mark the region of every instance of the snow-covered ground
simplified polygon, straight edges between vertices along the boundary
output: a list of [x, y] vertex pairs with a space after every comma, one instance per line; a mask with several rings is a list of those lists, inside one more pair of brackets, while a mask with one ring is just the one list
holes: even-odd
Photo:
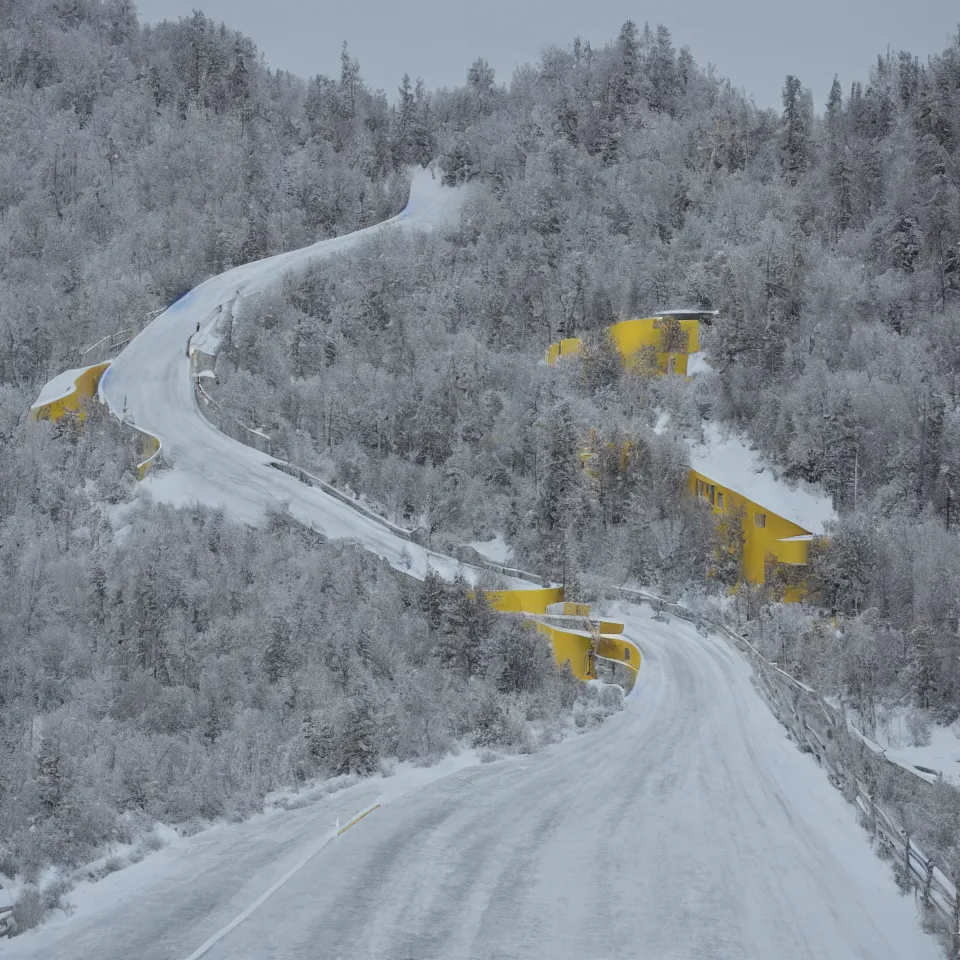
[[[192, 338], [212, 350], [234, 300], [257, 295], [291, 271], [302, 270], [311, 262], [352, 249], [383, 230], [433, 229], [458, 216], [466, 190], [444, 188], [428, 169], [414, 176], [409, 202], [404, 211], [384, 224], [236, 268], [201, 284], [154, 320], [125, 348], [101, 379], [99, 393], [116, 415], [126, 410], [128, 419], [161, 439], [166, 469], [149, 474], [144, 486], [155, 498], [178, 505], [201, 503], [215, 507], [224, 506], [235, 519], [257, 524], [267, 509], [286, 507], [293, 517], [328, 537], [353, 539], [397, 568], [422, 578], [431, 567], [451, 580], [458, 570], [473, 581], [480, 571], [401, 538], [386, 526], [355, 511], [342, 502], [270, 467], [271, 457], [225, 436], [202, 416], [196, 406], [186, 350]], [[505, 576], [502, 586], [518, 588], [536, 585]]]
[[822, 491], [805, 484], [791, 484], [778, 477], [770, 464], [764, 461], [741, 437], [722, 431], [717, 425], [709, 423], [704, 426], [703, 443], [689, 442], [691, 467], [712, 480], [804, 528], [812, 534], [820, 535], [825, 532], [825, 525], [835, 517], [831, 499]]
[[915, 712], [900, 708], [886, 708], [878, 718], [875, 728], [869, 735], [865, 732], [866, 725], [852, 711], [848, 717], [851, 726], [875, 752], [883, 754], [886, 758], [929, 781], [941, 778], [960, 787], [960, 722], [945, 726], [929, 723]]
[[[937, 944], [920, 931], [914, 899], [898, 894], [888, 865], [875, 856], [850, 807], [808, 756], [799, 752], [753, 689], [745, 661], [719, 638], [703, 638], [687, 623], [654, 621], [647, 609], [624, 605], [606, 612], [626, 621], [626, 634], [644, 650], [644, 670], [624, 710], [597, 729], [534, 754], [480, 765], [471, 757], [450, 760], [446, 767], [366, 781], [288, 812], [273, 811], [242, 825], [225, 825], [177, 843], [78, 895], [76, 912], [10, 942], [3, 954], [13, 960], [128, 960], [185, 960], [231, 924], [285, 876], [287, 881], [204, 954], [212, 960], [327, 958], [618, 958], [622, 957], [811, 960], [938, 960]], [[382, 807], [335, 840], [333, 825], [379, 801]]]
[[468, 543], [477, 553], [494, 563], [503, 566], [509, 565], [513, 560], [513, 549], [505, 541], [502, 534], [499, 534], [487, 541], [475, 541]]

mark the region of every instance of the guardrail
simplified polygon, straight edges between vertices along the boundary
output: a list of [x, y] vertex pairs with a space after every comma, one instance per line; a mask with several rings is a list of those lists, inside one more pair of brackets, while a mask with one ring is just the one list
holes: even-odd
[[152, 320], [167, 308], [159, 308], [148, 313], [139, 321], [129, 327], [120, 329], [103, 337], [94, 343], [79, 350], [80, 366], [89, 366], [109, 360], [117, 350], [125, 346]]
[[[227, 421], [240, 431], [241, 435], [233, 438], [268, 455], [271, 453], [271, 438], [267, 434], [248, 426], [224, 409], [222, 405], [205, 390], [202, 383], [202, 376], [198, 374], [194, 377], [195, 391], [198, 402], [198, 407], [212, 424], [223, 432], [223, 421]], [[217, 422], [210, 414], [211, 408], [219, 414], [221, 422]]]
[[[897, 880], [905, 888], [914, 887], [923, 906], [937, 915], [950, 931], [950, 958], [960, 960], [960, 876], [951, 880], [951, 867], [935, 855], [928, 856], [889, 810], [880, 805], [867, 785], [846, 769], [839, 754], [841, 741], [851, 735], [844, 716], [823, 700], [816, 690], [765, 658], [752, 643], [725, 624], [647, 592], [622, 588], [607, 588], [623, 599], [633, 602], [638, 600], [654, 607], [659, 614], [668, 614], [693, 623], [701, 630], [712, 629], [723, 634], [747, 655], [754, 667], [757, 685], [777, 718], [789, 731], [800, 748], [812, 754], [834, 785], [855, 803], [862, 823], [880, 847], [892, 855], [897, 865]], [[900, 770], [907, 769], [882, 756], [882, 761]], [[806, 710], [800, 699], [808, 701], [812, 710]], [[917, 779], [929, 787], [928, 781], [914, 773]], [[816, 727], [826, 724], [825, 736]]]

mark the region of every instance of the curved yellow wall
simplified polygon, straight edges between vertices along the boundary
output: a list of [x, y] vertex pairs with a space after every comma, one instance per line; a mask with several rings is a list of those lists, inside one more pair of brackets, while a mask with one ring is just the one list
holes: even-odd
[[137, 428], [140, 439], [140, 454], [144, 458], [137, 466], [137, 475], [139, 480], [143, 479], [152, 467], [154, 467], [159, 460], [159, 455], [161, 448], [161, 444], [158, 438], [152, 434]]
[[564, 587], [551, 588], [520, 590], [488, 591], [486, 595], [487, 600], [494, 609], [500, 612], [515, 613], [546, 614], [548, 605], [563, 601], [564, 597]]
[[30, 419], [55, 421], [70, 413], [75, 413], [81, 421], [85, 418], [85, 406], [96, 394], [99, 381], [111, 363], [106, 362], [88, 367], [78, 372], [71, 392], [65, 396], [31, 409]]
[[539, 619], [535, 621], [536, 629], [550, 640], [557, 665], [561, 667], [568, 662], [575, 677], [582, 680], [596, 679], [596, 671], [592, 668], [590, 655], [595, 639], [591, 631], [578, 628], [588, 624], [601, 632], [596, 653], [606, 659], [623, 664], [635, 672], [629, 675], [634, 678], [640, 666], [640, 652], [636, 645], [622, 637], [623, 623], [610, 620], [591, 620], [589, 624], [583, 622], [590, 614], [590, 605], [564, 602], [564, 587], [538, 589], [493, 591], [486, 592], [486, 599], [496, 611], [508, 613], [522, 613], [535, 616], [550, 616], [546, 609], [553, 604], [562, 604], [563, 614], [554, 614], [557, 619], [568, 616], [576, 618], [569, 627]]
[[[582, 680], [596, 679], [597, 674], [590, 655], [595, 641], [589, 632], [570, 629], [563, 629], [538, 620], [536, 630], [550, 639], [556, 661], [560, 667], [569, 662], [573, 675]], [[597, 655], [607, 660], [614, 661], [629, 668], [631, 678], [635, 679], [641, 663], [641, 653], [635, 644], [621, 636], [615, 635], [601, 635], [596, 647]]]

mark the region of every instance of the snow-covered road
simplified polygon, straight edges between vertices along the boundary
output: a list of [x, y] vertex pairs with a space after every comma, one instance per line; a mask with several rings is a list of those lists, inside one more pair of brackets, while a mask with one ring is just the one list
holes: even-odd
[[[799, 752], [752, 688], [747, 664], [721, 640], [700, 637], [689, 624], [654, 622], [645, 608], [622, 607], [627, 636], [641, 647], [645, 659], [638, 684], [624, 711], [598, 729], [531, 755], [484, 764], [459, 764], [363, 782], [299, 808], [214, 828], [70, 895], [77, 910], [13, 941], [2, 952], [13, 960], [198, 960], [198, 950], [250, 908], [277, 880], [294, 871], [284, 884], [205, 953], [212, 960], [328, 958], [685, 958], [936, 959], [937, 945], [921, 932], [913, 899], [899, 897], [887, 866], [875, 857], [850, 808], [809, 757]], [[161, 439], [170, 469], [150, 478], [148, 486], [160, 500], [225, 505], [233, 517], [255, 523], [269, 506], [287, 503], [293, 515], [330, 537], [350, 537], [401, 569], [422, 575], [431, 564], [450, 577], [457, 564], [405, 541], [338, 501], [269, 467], [269, 457], [223, 436], [196, 408], [185, 351], [198, 323], [207, 338], [219, 306], [263, 289], [289, 269], [354, 246], [378, 230], [437, 225], [460, 208], [460, 194], [440, 189], [427, 172], [416, 178], [407, 210], [386, 225], [231, 271], [204, 283], [154, 321], [123, 351], [101, 382], [101, 397]], [[332, 838], [332, 824], [380, 799], [383, 806], [341, 837]]]
[[375, 958], [534, 958], [574, 960], [629, 957], [752, 960], [938, 960], [938, 947], [919, 927], [914, 899], [898, 895], [888, 866], [875, 857], [850, 808], [808, 756], [800, 753], [753, 690], [745, 662], [720, 640], [700, 637], [687, 623], [658, 624], [644, 608], [623, 607], [628, 633], [646, 652], [641, 680], [625, 711], [589, 733], [528, 756], [463, 768], [419, 788], [399, 778], [368, 781], [296, 812], [272, 814], [242, 825], [217, 827], [110, 878], [81, 896], [77, 914], [12, 942], [4, 953], [14, 960], [128, 960], [187, 960], [330, 832], [332, 822], [382, 798], [383, 806], [319, 852], [283, 886], [205, 955], [212, 960], [371, 960]]
[[[458, 216], [465, 190], [444, 189], [428, 170], [415, 175], [408, 204], [403, 213], [380, 225], [233, 269], [200, 285], [151, 322], [121, 353], [101, 380], [99, 392], [112, 411], [161, 438], [164, 460], [172, 469], [147, 476], [147, 487], [157, 499], [181, 505], [199, 502], [214, 507], [225, 506], [233, 518], [254, 523], [262, 519], [266, 508], [287, 504], [292, 515], [328, 537], [353, 539], [397, 568], [422, 577], [430, 565], [450, 579], [459, 567], [456, 562], [396, 536], [386, 527], [354, 511], [336, 499], [270, 467], [271, 457], [225, 436], [203, 417], [196, 404], [186, 351], [191, 337], [201, 328], [200, 336], [208, 343], [222, 307], [227, 308], [237, 297], [248, 298], [273, 285], [287, 272], [303, 269], [310, 263], [354, 248], [383, 230], [432, 229]], [[503, 587], [533, 586], [523, 581], [503, 577]], [[477, 571], [467, 566], [463, 572], [475, 580]]]

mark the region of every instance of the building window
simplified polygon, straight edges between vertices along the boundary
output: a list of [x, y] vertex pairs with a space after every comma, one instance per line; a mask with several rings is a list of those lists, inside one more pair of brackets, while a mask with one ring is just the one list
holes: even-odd
[[716, 489], [715, 485], [710, 485], [709, 490], [709, 497], [711, 504], [715, 503], [715, 493]]
[[724, 494], [721, 492], [717, 492], [717, 501], [716, 505], [718, 509], [724, 509]]
[[759, 528], [764, 528], [766, 525], [766, 513], [755, 513], [755, 526]]
[[624, 660], [626, 661], [630, 661], [631, 657], [629, 648], [624, 648]]

